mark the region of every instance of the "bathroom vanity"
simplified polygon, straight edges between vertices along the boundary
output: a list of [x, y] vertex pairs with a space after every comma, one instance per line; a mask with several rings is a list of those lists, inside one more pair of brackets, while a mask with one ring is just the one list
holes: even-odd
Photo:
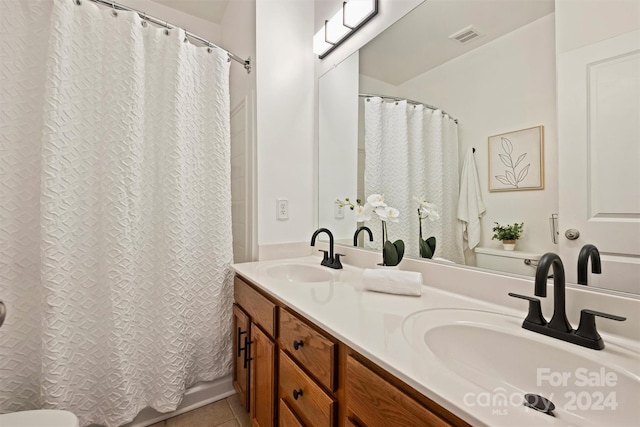
[[[499, 282], [495, 282], [496, 300], [492, 302], [474, 295], [447, 291], [428, 283], [437, 281], [435, 271], [426, 275], [421, 297], [391, 295], [365, 291], [362, 281], [362, 269], [347, 265], [340, 271], [320, 266], [321, 258], [315, 256], [281, 260], [236, 264], [234, 319], [234, 385], [256, 426], [327, 426], [540, 425], [635, 425], [640, 419], [640, 359], [638, 341], [602, 332], [607, 346], [603, 351], [590, 350], [524, 330], [521, 326], [526, 313], [525, 307], [509, 298]], [[616, 384], [586, 389], [571, 382], [560, 386], [550, 383], [540, 370], [571, 375], [579, 368], [590, 374], [607, 373], [616, 377]], [[612, 395], [617, 407], [599, 411], [571, 409], [571, 395], [601, 393]], [[536, 393], [551, 399], [556, 407], [553, 417], [523, 406], [524, 393]], [[509, 289], [525, 292], [534, 285], [524, 279], [520, 286], [512, 279]], [[637, 303], [626, 301], [629, 305], [620, 309], [626, 316]], [[548, 312], [547, 300], [542, 307]]]
[[260, 288], [238, 274], [234, 281], [234, 385], [245, 407], [250, 412], [252, 424], [262, 426], [381, 426], [390, 425], [433, 426], [467, 426], [466, 422], [396, 378], [365, 357], [296, 312], [283, 301], [264, 294]]

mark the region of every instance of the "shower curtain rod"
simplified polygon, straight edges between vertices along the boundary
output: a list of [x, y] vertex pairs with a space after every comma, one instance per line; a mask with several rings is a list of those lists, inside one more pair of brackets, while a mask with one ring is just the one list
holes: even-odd
[[421, 105], [429, 109], [434, 110], [441, 110], [443, 115], [448, 115], [457, 125], [458, 120], [454, 118], [447, 113], [443, 110], [434, 106], [421, 102], [408, 99], [376, 94], [359, 93], [359, 97], [369, 98], [372, 97], [378, 97], [384, 100], [399, 101], [407, 101], [407, 103], [415, 105]]
[[[120, 4], [112, 1], [102, 0], [89, 0], [89, 1], [103, 5], [116, 10], [129, 11], [137, 13], [141, 19], [152, 23], [164, 28], [169, 29], [177, 28], [176, 26], [140, 11]], [[227, 53], [229, 58], [243, 65], [249, 75], [251, 71], [251, 58], [246, 59], [246, 60], [211, 42], [192, 33], [185, 30], [185, 36], [193, 39], [205, 45], [206, 46], [220, 49]], [[80, 5], [83, 0], [74, 0], [76, 4]]]

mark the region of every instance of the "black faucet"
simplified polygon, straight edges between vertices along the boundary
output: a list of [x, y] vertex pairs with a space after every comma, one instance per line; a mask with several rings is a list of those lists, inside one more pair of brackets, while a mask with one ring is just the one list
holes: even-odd
[[578, 284], [584, 285], [588, 285], [588, 260], [591, 259], [592, 273], [601, 274], [601, 261], [599, 252], [596, 246], [588, 244], [583, 246], [578, 256], [577, 279]]
[[320, 233], [325, 232], [329, 237], [329, 253], [323, 250], [319, 250], [324, 253], [323, 259], [321, 265], [331, 268], [336, 269], [341, 269], [343, 268], [340, 260], [340, 256], [344, 256], [344, 254], [334, 254], [334, 238], [332, 233], [326, 228], [320, 228], [314, 232], [311, 239], [311, 246], [315, 246], [315, 242], [317, 237]]
[[365, 226], [361, 226], [355, 231], [353, 239], [353, 246], [356, 247], [358, 246], [358, 237], [360, 232], [365, 231], [368, 233], [369, 237], [369, 241], [373, 242], [373, 235], [371, 229]]
[[627, 318], [587, 309], [581, 310], [580, 322], [577, 330], [573, 329], [566, 316], [565, 285], [565, 275], [563, 263], [558, 255], [554, 253], [546, 253], [540, 258], [536, 272], [534, 294], [540, 297], [546, 297], [547, 281], [549, 270], [553, 267], [554, 293], [554, 313], [550, 322], [546, 322], [542, 313], [539, 299], [512, 293], [508, 293], [510, 296], [527, 300], [529, 301], [529, 312], [522, 325], [523, 328], [555, 338], [593, 349], [600, 350], [604, 348], [604, 343], [597, 331], [595, 323], [595, 315], [617, 321], [623, 321]]
[[554, 253], [547, 253], [540, 258], [536, 271], [534, 295], [541, 297], [546, 297], [547, 291], [547, 279], [550, 268], [553, 268], [554, 296], [554, 312], [551, 320], [547, 326], [558, 331], [569, 332], [572, 328], [566, 316], [565, 285], [565, 273], [563, 264], [559, 256]]

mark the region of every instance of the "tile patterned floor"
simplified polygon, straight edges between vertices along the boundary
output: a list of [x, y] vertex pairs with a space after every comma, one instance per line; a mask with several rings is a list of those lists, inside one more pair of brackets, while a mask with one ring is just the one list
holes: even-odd
[[177, 416], [155, 424], [149, 427], [250, 427], [251, 425], [248, 413], [245, 412], [236, 394], [225, 399]]

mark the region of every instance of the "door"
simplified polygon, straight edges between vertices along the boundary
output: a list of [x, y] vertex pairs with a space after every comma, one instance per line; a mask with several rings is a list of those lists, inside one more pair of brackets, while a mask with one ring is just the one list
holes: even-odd
[[[589, 275], [589, 285], [640, 294], [640, 31], [633, 31], [557, 55], [560, 178], [559, 185], [560, 254], [564, 262], [568, 281], [576, 283], [578, 253], [583, 245], [589, 243], [596, 245], [600, 251], [602, 263], [602, 275]], [[564, 234], [566, 229], [577, 229], [581, 235], [575, 240], [569, 240]]]
[[238, 305], [233, 304], [233, 332], [234, 336], [233, 341], [234, 365], [233, 374], [233, 385], [245, 410], [249, 412], [249, 397], [250, 393], [249, 382], [249, 362], [250, 354], [249, 343], [251, 339], [250, 335], [250, 320], [248, 316]]
[[253, 322], [251, 325], [251, 337], [252, 341], [250, 346], [252, 359], [250, 373], [251, 380], [250, 385], [250, 415], [253, 427], [270, 427], [275, 425], [276, 379], [275, 365], [276, 355], [276, 346], [274, 342], [256, 326]]

